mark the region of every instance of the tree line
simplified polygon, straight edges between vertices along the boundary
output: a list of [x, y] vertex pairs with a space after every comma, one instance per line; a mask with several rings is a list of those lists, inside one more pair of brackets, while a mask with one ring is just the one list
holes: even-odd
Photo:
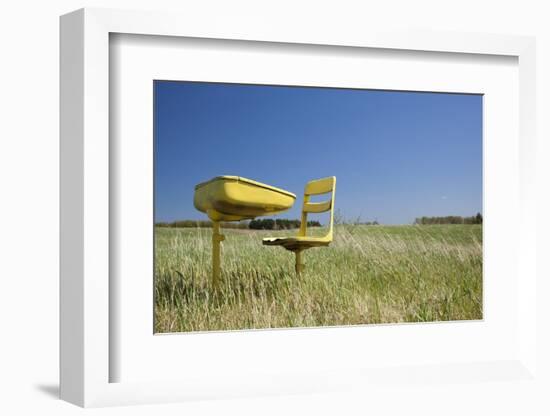
[[[297, 219], [271, 219], [255, 219], [250, 221], [230, 222], [220, 222], [221, 228], [234, 229], [273, 230], [283, 230], [296, 229], [300, 227], [301, 221]], [[414, 220], [414, 225], [430, 225], [453, 224], [482, 224], [483, 220], [481, 213], [478, 213], [474, 216], [469, 217], [455, 216], [427, 216], [419, 217]], [[181, 220], [170, 222], [158, 222], [154, 225], [158, 227], [179, 228], [212, 228], [212, 222], [208, 220]], [[348, 224], [356, 225], [379, 225], [378, 221], [361, 222], [359, 219]], [[318, 221], [307, 221], [307, 227], [320, 227], [321, 223]], [[336, 218], [334, 223], [347, 224], [345, 221], [340, 221]]]
[[[178, 228], [212, 228], [212, 222], [208, 220], [178, 220], [180, 221], [166, 222], [159, 222], [155, 223], [155, 227]], [[220, 225], [222, 228], [241, 229], [248, 229], [249, 221], [243, 221], [241, 222], [221, 222]]]
[[445, 216], [439, 217], [435, 216], [431, 217], [427, 217], [425, 216], [416, 218], [414, 222], [415, 225], [428, 225], [451, 224], [482, 224], [483, 220], [482, 216], [479, 212], [474, 216], [469, 217], [455, 216]]
[[[256, 219], [249, 222], [249, 229], [256, 229], [271, 230], [292, 229], [299, 228], [301, 224], [301, 220], [277, 219]], [[321, 225], [319, 221], [307, 221], [307, 227], [320, 227]]]
[[[222, 228], [233, 229], [243, 229], [266, 230], [295, 229], [300, 227], [301, 221], [299, 220], [283, 219], [255, 219], [250, 221], [230, 222], [221, 222], [220, 225]], [[212, 222], [208, 220], [178, 220], [180, 221], [166, 222], [158, 222], [154, 225], [157, 227], [174, 228], [212, 228]], [[307, 221], [307, 227], [320, 227], [321, 225], [319, 221]]]

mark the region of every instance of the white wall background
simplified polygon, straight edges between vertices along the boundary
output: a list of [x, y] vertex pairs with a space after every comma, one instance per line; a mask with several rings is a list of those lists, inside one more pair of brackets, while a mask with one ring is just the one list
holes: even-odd
[[[215, 13], [230, 16], [236, 13], [269, 16], [284, 27], [286, 21], [299, 22], [307, 30], [308, 25], [326, 25], [343, 24], [359, 29], [367, 24], [442, 30], [537, 35], [539, 166], [540, 189], [539, 212], [549, 218], [550, 125], [550, 11], [546, 10], [547, 1], [464, 0], [458, 1], [429, 0], [369, 1], [246, 1], [90, 0], [86, 2], [63, 0], [21, 0], [2, 3], [0, 10], [0, 184], [0, 405], [0, 414], [76, 414], [84, 410], [57, 400], [58, 378], [58, 97], [59, 76], [58, 19], [60, 15], [81, 7], [103, 7], [172, 10], [208, 15]], [[487, 383], [483, 385], [456, 384], [437, 386], [438, 396], [426, 396], [421, 387], [396, 397], [389, 385], [386, 394], [371, 397], [367, 390], [362, 394], [344, 392], [322, 395], [205, 402], [92, 410], [97, 414], [240, 414], [392, 414], [550, 414], [550, 405], [546, 399], [550, 384], [534, 390], [528, 382], [523, 386]], [[540, 313], [544, 318], [539, 321], [540, 361], [546, 377], [550, 374], [547, 355], [550, 350], [550, 302], [544, 303], [550, 292], [550, 282], [542, 280], [538, 287]], [[538, 228], [541, 254], [549, 251], [550, 221], [541, 217]], [[550, 277], [548, 255], [539, 257], [539, 275]]]

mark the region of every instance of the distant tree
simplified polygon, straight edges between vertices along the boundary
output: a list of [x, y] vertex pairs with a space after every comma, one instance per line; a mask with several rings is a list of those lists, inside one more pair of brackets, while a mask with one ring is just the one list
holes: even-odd
[[478, 212], [475, 217], [475, 223], [478, 224], [482, 224], [483, 219], [481, 214]]
[[249, 228], [252, 229], [262, 229], [262, 221], [260, 220], [254, 219], [249, 222]]
[[[310, 227], [320, 227], [321, 225], [319, 221], [313, 220], [311, 221], [307, 221], [307, 226]], [[298, 223], [300, 223], [299, 221]]]

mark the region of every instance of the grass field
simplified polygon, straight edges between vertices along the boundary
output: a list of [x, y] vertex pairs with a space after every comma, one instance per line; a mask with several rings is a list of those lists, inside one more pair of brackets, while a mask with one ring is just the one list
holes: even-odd
[[211, 288], [211, 230], [204, 228], [156, 228], [155, 233], [155, 332], [170, 332], [288, 327], [301, 327], [451, 320], [482, 319], [482, 229], [480, 225], [387, 226], [340, 225], [335, 228], [335, 241], [327, 248], [314, 248], [304, 252], [305, 271], [297, 278], [294, 273], [294, 255], [280, 247], [268, 247], [261, 244], [262, 237], [277, 235], [292, 235], [295, 231], [222, 230], [227, 239], [222, 243], [222, 285], [217, 294]]

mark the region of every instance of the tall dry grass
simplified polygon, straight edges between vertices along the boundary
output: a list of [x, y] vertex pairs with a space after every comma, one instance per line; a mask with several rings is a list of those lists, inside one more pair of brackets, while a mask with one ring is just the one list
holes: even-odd
[[300, 278], [294, 275], [294, 254], [279, 247], [262, 246], [261, 238], [271, 235], [290, 235], [291, 231], [224, 230], [227, 239], [223, 242], [221, 287], [218, 293], [211, 288], [211, 230], [202, 228], [190, 229], [157, 228], [155, 234], [155, 332], [169, 332], [288, 327], [304, 327], [384, 323], [482, 319], [482, 231], [480, 225], [382, 226], [338, 225], [333, 243], [327, 248], [314, 248], [304, 252], [306, 268]]

